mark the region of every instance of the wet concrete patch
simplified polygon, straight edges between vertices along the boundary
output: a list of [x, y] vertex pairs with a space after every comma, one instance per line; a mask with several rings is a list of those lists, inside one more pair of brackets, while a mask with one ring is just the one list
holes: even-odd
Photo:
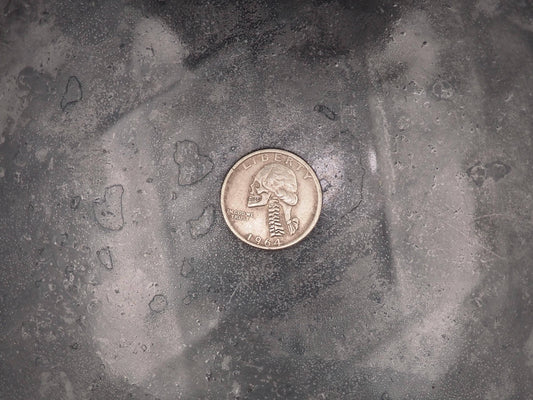
[[174, 155], [174, 160], [179, 167], [178, 185], [191, 185], [201, 181], [204, 177], [210, 173], [214, 166], [212, 160], [207, 156], [200, 154], [198, 149], [198, 145], [194, 142], [188, 140], [177, 143]]
[[97, 257], [101, 265], [105, 268], [109, 270], [112, 270], [114, 266], [113, 261], [111, 250], [109, 247], [104, 247], [97, 251]]
[[124, 191], [123, 185], [118, 184], [105, 188], [104, 197], [94, 201], [93, 207], [96, 220], [102, 228], [113, 231], [121, 230], [124, 225], [122, 198]]
[[82, 87], [81, 83], [76, 76], [69, 76], [63, 95], [61, 99], [60, 106], [63, 111], [66, 111], [69, 106], [72, 106], [82, 100], [83, 96]]
[[149, 306], [150, 310], [156, 313], [160, 313], [164, 311], [167, 307], [168, 303], [166, 296], [162, 294], [156, 294], [152, 299], [149, 304]]
[[195, 239], [199, 238], [207, 234], [210, 230], [214, 222], [215, 218], [215, 208], [213, 205], [209, 205], [203, 210], [201, 215], [198, 218], [190, 220], [187, 223], [191, 237]]

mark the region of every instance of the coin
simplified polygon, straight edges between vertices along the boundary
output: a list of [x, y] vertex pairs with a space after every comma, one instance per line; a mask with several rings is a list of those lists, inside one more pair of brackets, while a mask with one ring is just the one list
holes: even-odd
[[320, 214], [322, 203], [322, 190], [316, 174], [306, 162], [295, 154], [280, 149], [264, 149], [247, 155], [239, 160], [228, 173], [224, 181], [221, 192], [221, 206], [224, 218], [230, 229], [239, 239], [253, 246], [263, 249], [273, 250], [285, 248], [297, 243], [309, 234], [316, 224]]

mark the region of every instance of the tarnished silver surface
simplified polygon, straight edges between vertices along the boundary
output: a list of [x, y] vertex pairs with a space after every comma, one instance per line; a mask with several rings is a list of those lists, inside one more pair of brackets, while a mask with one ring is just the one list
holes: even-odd
[[270, 250], [286, 248], [304, 239], [314, 227], [319, 218], [322, 204], [322, 189], [314, 171], [305, 161], [295, 154], [279, 149], [264, 149], [252, 153], [239, 160], [226, 175], [221, 191], [221, 207], [224, 218], [230, 229], [238, 238], [255, 247]]

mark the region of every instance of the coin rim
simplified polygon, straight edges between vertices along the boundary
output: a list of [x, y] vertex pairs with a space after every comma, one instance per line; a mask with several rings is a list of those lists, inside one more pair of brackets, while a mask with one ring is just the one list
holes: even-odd
[[[242, 157], [236, 161], [227, 173], [223, 182], [220, 194], [220, 202], [223, 216], [226, 224], [236, 237], [248, 245], [265, 250], [278, 250], [290, 247], [298, 243], [308, 236], [316, 225], [321, 213], [323, 197], [322, 188], [315, 171], [307, 162], [297, 155], [291, 152], [285, 150], [274, 148], [266, 148], [264, 149], [256, 150]], [[250, 242], [240, 235], [230, 222], [226, 213], [224, 195], [228, 180], [235, 171], [237, 165], [238, 165], [243, 161], [257, 154], [265, 153], [263, 152], [275, 152], [290, 156], [307, 167], [313, 172], [312, 176], [318, 190], [318, 203], [315, 215], [309, 226], [298, 239], [285, 245], [273, 247], [274, 246], [267, 247]]]

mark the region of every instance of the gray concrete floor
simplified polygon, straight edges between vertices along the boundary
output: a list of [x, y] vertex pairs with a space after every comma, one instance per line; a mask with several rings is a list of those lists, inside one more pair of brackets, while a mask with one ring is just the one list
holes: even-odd
[[[1, 0], [0, 17], [0, 399], [30, 399], [382, 399], [533, 399], [533, 131], [533, 3], [529, 0], [429, 1], [132, 1]], [[223, 178], [234, 162], [250, 151], [272, 146], [295, 152], [312, 165], [324, 186], [323, 212], [315, 230], [299, 245], [277, 252], [265, 252], [243, 244], [227, 229], [220, 211], [219, 193]]]

